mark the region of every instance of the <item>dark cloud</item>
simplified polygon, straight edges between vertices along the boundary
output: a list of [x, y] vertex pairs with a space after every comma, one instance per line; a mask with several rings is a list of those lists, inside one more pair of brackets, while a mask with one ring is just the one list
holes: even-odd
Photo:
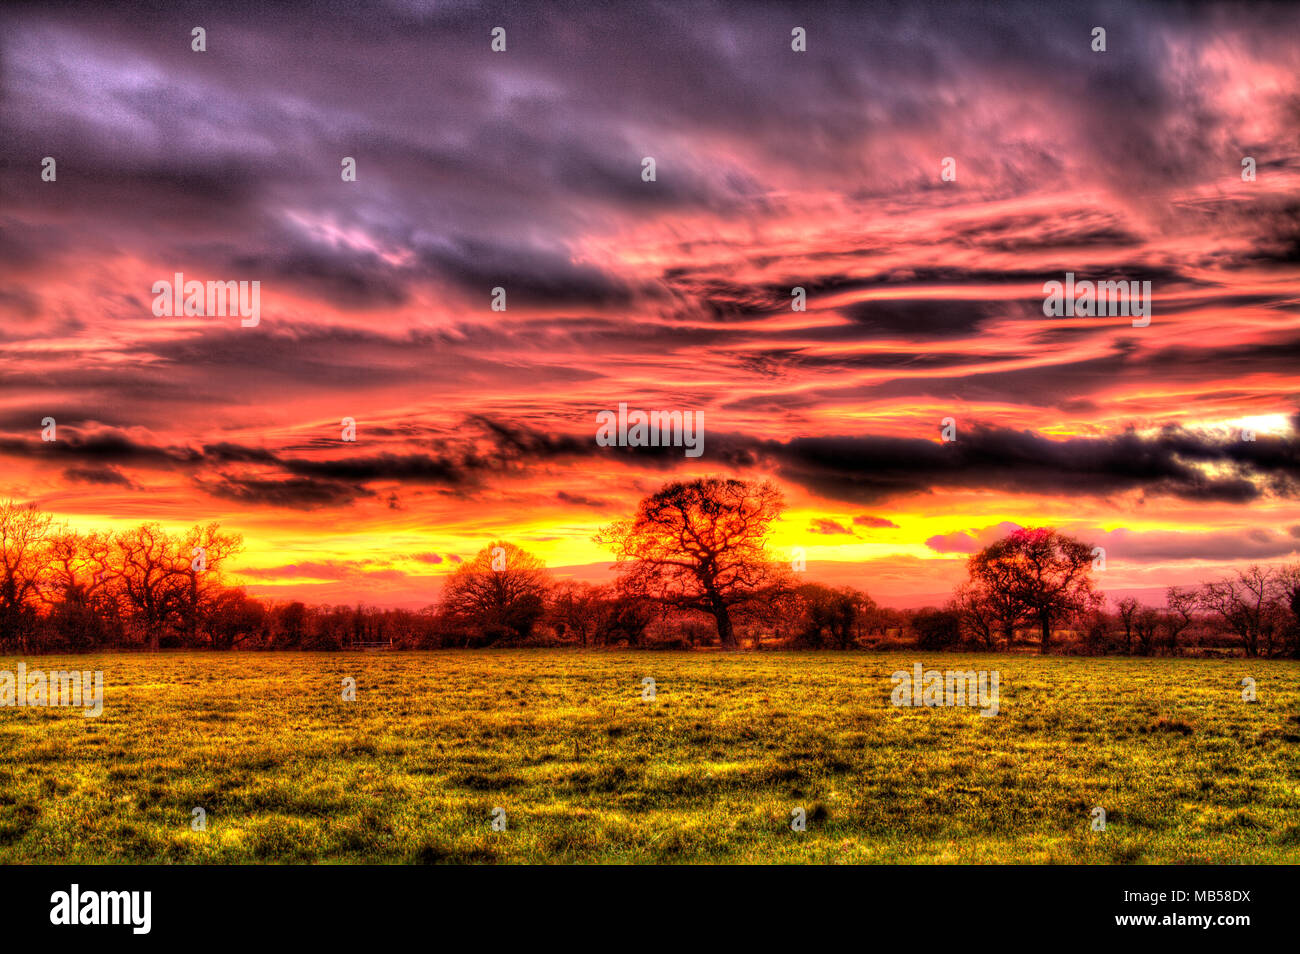
[[374, 496], [373, 492], [357, 485], [336, 481], [300, 477], [278, 478], [262, 478], [222, 474], [215, 478], [195, 477], [196, 485], [211, 496], [251, 505], [301, 510], [348, 506], [359, 498]]
[[578, 494], [572, 494], [566, 491], [559, 491], [556, 496], [561, 502], [598, 509], [603, 509], [609, 507], [609, 502], [602, 500]]
[[[1295, 497], [1300, 469], [1300, 440], [1261, 436], [1254, 442], [1170, 428], [1149, 438], [1130, 431], [1113, 437], [1054, 440], [1031, 433], [975, 425], [958, 429], [958, 439], [950, 444], [922, 438], [868, 437], [800, 438], [784, 444], [766, 443], [758, 447], [729, 448], [733, 453], [766, 455], [784, 478], [831, 499], [868, 503], [913, 493], [925, 493], [946, 488], [993, 489], [1052, 496], [1104, 497], [1119, 492], [1140, 490], [1151, 496], [1171, 496], [1191, 500], [1242, 503], [1270, 496]], [[1217, 471], [1199, 465], [1220, 465]]]
[[34, 429], [32, 439], [10, 437], [0, 438], [0, 453], [14, 457], [37, 459], [48, 457], [56, 459], [70, 458], [78, 461], [102, 465], [115, 464], [129, 464], [139, 466], [173, 466], [195, 464], [202, 460], [202, 453], [193, 449], [148, 444], [120, 433], [104, 432], [84, 435], [67, 426], [62, 426], [56, 431], [57, 440], [47, 442], [40, 439], [39, 432]]
[[827, 518], [815, 518], [809, 528], [809, 532], [816, 534], [829, 535], [845, 535], [854, 536], [853, 531], [833, 519]]
[[96, 485], [119, 486], [127, 488], [133, 488], [137, 485], [118, 470], [110, 466], [101, 467], [67, 467], [63, 472], [64, 477], [72, 482]]
[[889, 337], [902, 336], [913, 338], [920, 336], [928, 337], [967, 336], [974, 334], [984, 321], [1006, 311], [1005, 306], [987, 301], [882, 299], [862, 302], [840, 309], [843, 315], [875, 336]]
[[[1300, 494], [1300, 442], [1293, 436], [1258, 435], [1255, 439], [1170, 427], [1146, 436], [1132, 431], [1109, 437], [1053, 439], [1030, 432], [962, 423], [955, 442], [919, 437], [850, 436], [766, 441], [730, 434], [709, 434], [708, 458], [737, 469], [771, 466], [781, 478], [834, 500], [863, 503], [946, 488], [995, 489], [1031, 494], [1101, 497], [1128, 491], [1193, 500], [1244, 503], [1272, 496], [1290, 498]], [[527, 424], [480, 417], [467, 419], [465, 432], [440, 444], [440, 453], [364, 453], [351, 444], [347, 455], [316, 459], [224, 442], [196, 448], [153, 447], [113, 434], [46, 444], [36, 440], [0, 439], [0, 452], [29, 458], [47, 454], [89, 465], [141, 463], [193, 471], [200, 486], [216, 495], [247, 502], [302, 507], [345, 504], [375, 493], [368, 485], [383, 482], [425, 484], [471, 492], [493, 477], [528, 474], [552, 461], [578, 462], [614, 452], [633, 451], [666, 468], [685, 460], [679, 448], [601, 448], [591, 436], [542, 431]], [[597, 506], [597, 500], [572, 494], [563, 500]], [[254, 468], [257, 472], [235, 473], [235, 466]], [[660, 451], [658, 458], [639, 454]], [[215, 468], [223, 478], [208, 476]]]
[[421, 251], [421, 263], [460, 289], [481, 300], [484, 311], [488, 313], [492, 289], [500, 287], [506, 290], [507, 304], [534, 307], [569, 305], [592, 307], [626, 306], [631, 300], [630, 289], [620, 281], [592, 267], [575, 265], [566, 253], [558, 250], [533, 249], [522, 246], [508, 246], [501, 243], [461, 238]]
[[890, 519], [881, 517], [868, 515], [858, 515], [853, 518], [853, 524], [856, 526], [861, 526], [878, 529], [889, 528], [896, 528], [899, 526]]
[[279, 290], [287, 287], [346, 309], [368, 309], [394, 307], [405, 304], [410, 299], [409, 278], [401, 270], [386, 264], [375, 253], [336, 249], [329, 250], [307, 247], [280, 254], [232, 255], [228, 269], [235, 275], [256, 276], [266, 290]]

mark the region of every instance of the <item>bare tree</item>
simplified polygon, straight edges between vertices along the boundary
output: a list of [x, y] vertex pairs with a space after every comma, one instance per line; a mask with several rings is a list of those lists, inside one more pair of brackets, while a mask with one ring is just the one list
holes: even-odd
[[236, 647], [260, 633], [266, 624], [267, 611], [264, 604], [247, 596], [242, 589], [231, 589], [215, 590], [210, 601], [205, 607], [205, 628], [209, 645], [215, 649], [231, 649]]
[[[178, 551], [175, 566], [175, 600], [179, 626], [191, 643], [198, 643], [205, 621], [215, 618], [219, 602], [224, 620], [230, 620], [230, 606], [238, 604], [239, 600], [230, 601], [224, 582], [224, 570], [228, 560], [242, 550], [242, 537], [236, 534], [223, 533], [216, 522], [192, 527], [181, 541], [177, 541]], [[212, 645], [225, 638], [210, 629], [207, 636]]]
[[644, 594], [630, 591], [622, 580], [600, 588], [600, 599], [598, 603], [600, 613], [596, 639], [603, 644], [613, 644], [625, 641], [631, 646], [640, 646], [644, 640], [646, 632], [657, 614], [657, 605]]
[[1125, 597], [1116, 601], [1117, 613], [1119, 619], [1124, 630], [1125, 642], [1125, 653], [1132, 655], [1132, 640], [1135, 624], [1140, 607], [1139, 601], [1133, 597]]
[[1152, 607], [1143, 606], [1137, 612], [1133, 621], [1133, 627], [1137, 636], [1141, 655], [1146, 656], [1150, 655], [1155, 643], [1157, 633], [1163, 621], [1160, 612]]
[[145, 523], [138, 527], [120, 532], [113, 539], [113, 550], [109, 557], [109, 568], [127, 608], [129, 618], [139, 639], [147, 642], [151, 650], [158, 651], [164, 629], [174, 621], [179, 602], [181, 580], [183, 573], [179, 542], [156, 523]]
[[781, 574], [767, 550], [768, 529], [784, 508], [780, 492], [770, 482], [756, 483], [733, 479], [709, 478], [670, 483], [641, 503], [634, 519], [617, 522], [603, 529], [597, 539], [615, 553], [625, 585], [669, 605], [712, 615], [721, 645], [730, 648], [737, 646], [731, 610], [760, 596]]
[[796, 639], [802, 644], [814, 648], [830, 645], [835, 648], [846, 649], [854, 645], [860, 617], [867, 607], [862, 598], [866, 596], [849, 587], [835, 588], [815, 583], [807, 583], [797, 588], [798, 603], [801, 611]]
[[1272, 568], [1254, 565], [1237, 572], [1236, 576], [1204, 584], [1199, 592], [1201, 606], [1219, 617], [1225, 626], [1241, 639], [1247, 656], [1254, 657], [1259, 655], [1262, 640], [1267, 654], [1270, 650], [1273, 637], [1281, 624], [1283, 587], [1281, 574]]
[[43, 595], [50, 608], [51, 630], [55, 636], [62, 639], [74, 650], [83, 650], [106, 644], [119, 633], [119, 613], [112, 587], [113, 578], [108, 571], [108, 559], [112, 549], [112, 540], [108, 534], [95, 532], [82, 534], [64, 528], [54, 535], [51, 542], [50, 584]]
[[[751, 600], [737, 605], [733, 613], [734, 621], [738, 632], [748, 631], [753, 649], [761, 649], [764, 634], [783, 639], [798, 638], [803, 605], [793, 581], [786, 574], [782, 574]], [[854, 603], [853, 630], [848, 639], [854, 642], [863, 628], [862, 615], [868, 606], [874, 607], [874, 602], [863, 593], [850, 589]]]
[[565, 580], [555, 585], [550, 593], [549, 612], [560, 637], [576, 636], [583, 647], [587, 647], [596, 636], [600, 628], [604, 596], [599, 588], [589, 583], [579, 581]]
[[543, 565], [537, 557], [506, 541], [494, 541], [480, 551], [472, 561], [462, 564], [449, 578], [444, 588], [441, 605], [444, 612], [465, 629], [467, 643], [477, 636], [489, 643], [527, 638], [543, 613], [548, 584]]
[[1023, 615], [1037, 623], [1041, 633], [1040, 652], [1047, 653], [1053, 625], [1062, 618], [1097, 602], [1099, 597], [1088, 574], [1092, 564], [1092, 549], [1089, 545], [1049, 528], [1017, 530], [971, 557], [968, 565], [971, 579], [1001, 611], [1004, 624], [1014, 631], [1014, 621]]
[[1166, 608], [1165, 621], [1170, 655], [1177, 655], [1179, 637], [1190, 628], [1195, 620], [1195, 613], [1198, 603], [1195, 589], [1171, 586], [1166, 590]]
[[1293, 564], [1279, 570], [1279, 584], [1282, 596], [1281, 602], [1289, 613], [1286, 630], [1291, 655], [1296, 658], [1300, 658], [1300, 564]]
[[992, 650], [996, 648], [998, 638], [1006, 629], [998, 605], [989, 592], [975, 582], [968, 580], [957, 589], [951, 602], [949, 609], [957, 614], [963, 629], [972, 635], [985, 649]]
[[42, 595], [42, 590], [49, 582], [49, 574], [54, 561], [53, 544], [54, 529], [51, 515], [41, 512], [31, 505], [23, 506], [9, 501], [0, 506], [0, 644], [24, 651], [28, 650], [36, 618], [36, 605]]
[[1109, 619], [1104, 609], [1104, 601], [1099, 600], [1075, 614], [1074, 627], [1084, 633], [1086, 652], [1090, 655], [1104, 654], [1108, 643]]

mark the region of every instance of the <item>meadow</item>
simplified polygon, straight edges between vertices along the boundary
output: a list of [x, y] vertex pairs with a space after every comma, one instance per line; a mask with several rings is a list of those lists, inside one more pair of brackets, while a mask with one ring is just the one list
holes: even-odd
[[[1047, 657], [1001, 654], [635, 652], [523, 649], [387, 653], [173, 653], [27, 657], [29, 667], [104, 670], [104, 715], [85, 719], [78, 709], [0, 708], [0, 863], [440, 862], [1300, 863], [1300, 665], [1293, 661]], [[890, 705], [891, 675], [920, 659], [928, 668], [1000, 671], [1000, 712], [991, 719], [969, 708], [906, 708]], [[1244, 676], [1257, 680], [1257, 702], [1241, 700]], [[1106, 831], [1090, 830], [1094, 805], [1106, 811]], [[807, 831], [791, 830], [793, 808], [805, 809]], [[342, 701], [344, 677], [356, 679], [356, 701]], [[192, 831], [193, 808], [206, 811], [206, 831]], [[492, 830], [495, 808], [504, 809], [505, 830]], [[654, 679], [654, 699], [643, 699], [645, 677]], [[0, 669], [15, 670], [19, 659], [0, 657]]]

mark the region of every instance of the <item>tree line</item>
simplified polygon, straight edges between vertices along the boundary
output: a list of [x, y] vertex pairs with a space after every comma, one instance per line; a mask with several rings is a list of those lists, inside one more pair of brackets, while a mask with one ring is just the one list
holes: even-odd
[[1130, 597], [1109, 602], [1096, 585], [1093, 547], [1051, 528], [1019, 529], [968, 558], [967, 578], [944, 606], [915, 610], [883, 608], [861, 589], [808, 582], [769, 549], [770, 529], [783, 510], [782, 494], [769, 482], [708, 478], [673, 482], [641, 501], [635, 514], [603, 528], [596, 538], [615, 556], [615, 580], [601, 585], [554, 578], [536, 556], [505, 540], [491, 542], [447, 577], [439, 602], [417, 611], [362, 606], [328, 606], [254, 598], [228, 582], [231, 561], [242, 550], [242, 539], [211, 523], [173, 534], [154, 522], [115, 532], [80, 532], [56, 523], [52, 515], [10, 502], [0, 506], [0, 652], [31, 652], [139, 648], [341, 649], [376, 645], [410, 648], [552, 645], [658, 647], [919, 648], [1149, 655], [1232, 651], [1251, 656], [1300, 656], [1300, 566], [1253, 567], [1196, 587], [1169, 587], [1163, 607], [1145, 606]]

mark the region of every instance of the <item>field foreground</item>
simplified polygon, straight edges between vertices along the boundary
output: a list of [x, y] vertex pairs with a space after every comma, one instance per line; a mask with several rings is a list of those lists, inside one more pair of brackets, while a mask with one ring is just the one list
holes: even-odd
[[[389, 654], [178, 653], [26, 658], [28, 668], [104, 670], [104, 715], [85, 719], [79, 709], [0, 708], [0, 862], [961, 862], [1300, 863], [1300, 665], [1287, 661], [1094, 659], [929, 653], [749, 654], [504, 650]], [[1000, 714], [983, 719], [975, 709], [894, 707], [890, 674], [919, 660], [928, 668], [1000, 671]], [[1240, 698], [1244, 676], [1257, 680], [1258, 702]], [[1105, 808], [1106, 831], [1091, 831], [1093, 807]], [[344, 677], [356, 679], [356, 701], [342, 701]], [[195, 807], [206, 811], [206, 831], [190, 830]], [[795, 808], [805, 809], [807, 831], [790, 828]], [[496, 808], [504, 809], [505, 831], [492, 830]], [[645, 677], [654, 679], [654, 700], [643, 699]]]

